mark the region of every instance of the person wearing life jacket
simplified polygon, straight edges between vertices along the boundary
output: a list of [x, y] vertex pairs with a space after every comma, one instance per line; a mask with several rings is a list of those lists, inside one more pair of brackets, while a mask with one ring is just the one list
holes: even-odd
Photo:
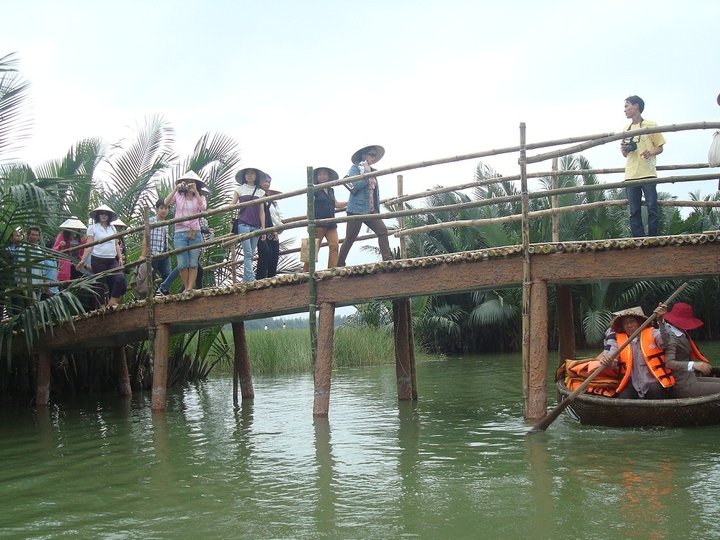
[[697, 376], [698, 372], [703, 375], [710, 375], [712, 369], [709, 360], [705, 358], [687, 332], [703, 327], [704, 323], [695, 317], [692, 306], [686, 303], [677, 302], [670, 311], [658, 317], [661, 322], [659, 326], [663, 339], [667, 344], [665, 348], [665, 362], [667, 367], [671, 369], [677, 381], [670, 391], [672, 397], [676, 398], [697, 397], [712, 394], [720, 393], [720, 378]]
[[[649, 326], [636, 337], [631, 344], [623, 349], [615, 360], [621, 379], [616, 391], [617, 397], [623, 399], [664, 399], [670, 397], [669, 389], [676, 383], [671, 371], [666, 367], [663, 349], [665, 344], [661, 331]], [[606, 358], [612, 356], [626, 339], [647, 319], [641, 307], [634, 307], [616, 312], [605, 340]]]

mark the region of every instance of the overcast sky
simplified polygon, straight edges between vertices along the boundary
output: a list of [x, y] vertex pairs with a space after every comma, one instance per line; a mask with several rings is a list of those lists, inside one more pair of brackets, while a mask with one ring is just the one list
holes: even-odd
[[[113, 143], [150, 115], [162, 114], [176, 130], [178, 155], [187, 156], [199, 137], [208, 131], [229, 134], [239, 142], [243, 166], [254, 165], [269, 172], [280, 189], [295, 189], [304, 186], [306, 166], [330, 165], [343, 175], [349, 167], [351, 154], [363, 145], [377, 143], [387, 148], [380, 168], [518, 144], [520, 122], [526, 122], [529, 142], [619, 130], [627, 123], [622, 110], [625, 97], [635, 93], [646, 99], [645, 117], [664, 124], [720, 120], [716, 97], [720, 91], [719, 46], [720, 1], [714, 0], [672, 1], [529, 1], [393, 0], [356, 2], [299, 0], [225, 1], [179, 1], [27, 0], [4, 4], [0, 54], [18, 52], [22, 75], [32, 83], [35, 128], [21, 158], [33, 164], [62, 156], [75, 141], [94, 135]], [[668, 142], [659, 164], [705, 162], [712, 132], [665, 134]], [[406, 192], [471, 180], [477, 161], [405, 174]], [[586, 152], [594, 167], [620, 167], [625, 163], [616, 145]], [[691, 189], [714, 194], [717, 181], [662, 188], [685, 199]], [[485, 161], [504, 175], [518, 174], [516, 156]], [[395, 182], [391, 178], [381, 183], [382, 197], [395, 194]], [[349, 264], [363, 258], [354, 248]]]

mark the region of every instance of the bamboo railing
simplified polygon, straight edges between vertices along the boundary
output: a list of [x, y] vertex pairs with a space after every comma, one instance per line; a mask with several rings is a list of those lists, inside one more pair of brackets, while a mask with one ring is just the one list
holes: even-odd
[[[514, 153], [519, 155], [520, 174], [494, 177], [383, 199], [379, 202], [392, 209], [382, 214], [383, 219], [403, 220], [407, 217], [460, 210], [490, 205], [520, 202], [523, 210], [520, 214], [488, 219], [461, 220], [408, 229], [404, 225], [393, 233], [399, 238], [445, 228], [462, 227], [475, 227], [523, 220], [523, 231], [528, 220], [606, 206], [622, 206], [624, 201], [605, 201], [577, 206], [557, 207], [557, 203], [547, 210], [530, 212], [528, 206], [529, 200], [547, 197], [556, 202], [558, 196], [593, 191], [619, 189], [634, 185], [646, 184], [648, 180], [614, 182], [530, 192], [526, 185], [529, 178], [615, 174], [623, 172], [623, 168], [598, 168], [582, 170], [553, 170], [541, 172], [527, 172], [527, 165], [577, 153], [583, 150], [620, 140], [626, 136], [626, 132], [579, 136], [527, 144], [523, 134], [519, 145], [504, 147], [391, 167], [348, 178], [343, 178], [317, 186], [309, 182], [304, 188], [264, 197], [262, 203], [298, 197], [314, 200], [314, 190], [342, 185], [373, 176], [379, 179], [388, 175], [463, 161]], [[221, 234], [212, 240], [188, 248], [168, 250], [163, 256], [172, 256], [187, 250], [217, 246], [232, 247], [245, 239], [270, 233], [306, 229], [311, 236], [315, 227], [366, 220], [369, 216], [350, 216], [344, 215], [329, 219], [315, 219], [311, 216], [296, 216], [283, 219], [283, 225], [239, 235]], [[520, 194], [441, 206], [406, 208], [406, 202], [446, 193], [518, 180], [522, 183]], [[151, 229], [197, 218], [206, 218], [221, 214], [234, 215], [239, 209], [258, 204], [254, 201], [210, 209], [192, 215], [131, 227], [104, 240], [111, 240], [142, 232], [146, 236]], [[653, 127], [633, 131], [633, 135], [666, 132], [719, 129], [720, 122], [697, 122]], [[718, 179], [718, 173], [701, 174], [680, 174], [657, 178], [653, 183], [660, 184]], [[662, 206], [717, 208], [719, 201], [677, 201], [659, 201]], [[687, 171], [708, 168], [706, 163], [659, 165], [657, 171]], [[218, 270], [236, 263], [236, 257], [226, 257], [225, 261], [208, 266], [208, 270]], [[80, 249], [89, 248], [101, 242], [94, 242], [63, 250], [64, 255]], [[527, 156], [527, 151], [559, 147], [544, 153]], [[148, 260], [139, 260], [126, 263], [125, 268], [132, 268]], [[285, 250], [281, 255], [293, 255], [298, 249]], [[41, 286], [66, 284], [61, 282], [51, 282]], [[310, 257], [313, 269], [315, 257], [313, 252]], [[358, 239], [370, 239], [375, 235], [368, 235]], [[315, 242], [310, 242], [311, 250], [315, 249]]]

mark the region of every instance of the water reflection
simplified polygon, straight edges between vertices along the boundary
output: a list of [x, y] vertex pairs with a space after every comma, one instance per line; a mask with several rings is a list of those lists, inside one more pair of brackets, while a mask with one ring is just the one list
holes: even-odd
[[318, 532], [329, 534], [336, 530], [336, 508], [337, 502], [336, 489], [337, 485], [335, 481], [336, 475], [331, 439], [331, 430], [329, 420], [325, 418], [313, 418], [314, 432], [315, 458], [317, 469], [315, 487], [318, 497], [315, 507], [315, 521]]
[[534, 538], [554, 538], [554, 524], [553, 517], [556, 511], [553, 493], [553, 478], [550, 473], [551, 465], [551, 457], [548, 450], [548, 443], [545, 437], [541, 435], [533, 435], [524, 437], [527, 461], [529, 465], [528, 478], [530, 482], [529, 521], [529, 528]]
[[418, 525], [417, 516], [421, 493], [423, 488], [420, 478], [419, 448], [420, 444], [420, 416], [417, 401], [398, 401], [398, 425], [397, 432], [398, 446], [400, 450], [398, 458], [398, 470], [400, 477], [400, 487], [399, 504], [402, 515], [403, 533], [409, 535], [416, 535], [422, 532]]

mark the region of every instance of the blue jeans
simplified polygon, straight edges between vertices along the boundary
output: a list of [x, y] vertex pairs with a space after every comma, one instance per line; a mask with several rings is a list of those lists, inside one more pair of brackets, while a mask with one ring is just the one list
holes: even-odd
[[629, 205], [629, 219], [632, 236], [637, 237], [641, 237], [645, 236], [642, 218], [642, 197], [644, 192], [647, 207], [648, 219], [648, 231], [647, 236], [657, 236], [658, 232], [659, 216], [657, 190], [656, 183], [637, 186], [626, 187], [626, 193]]
[[[255, 280], [255, 274], [253, 270], [253, 258], [259, 238], [256, 236], [239, 242], [241, 243], [244, 259], [244, 281], [249, 282]], [[238, 234], [244, 234], [258, 230], [258, 228], [240, 223], [238, 229]]]
[[[200, 249], [193, 249], [182, 253], [178, 253], [176, 257], [177, 263], [177, 268], [181, 270], [187, 268], [197, 268], [200, 253]], [[174, 239], [174, 247], [178, 249], [202, 243], [202, 236], [200, 231], [195, 231], [195, 239], [190, 239], [188, 235], [188, 231], [181, 231], [179, 232], [175, 232]]]
[[[159, 290], [167, 295], [169, 293], [173, 283], [179, 276], [180, 271], [178, 267], [174, 268], [160, 285]], [[195, 288], [199, 289], [203, 288], [202, 280], [203, 276], [203, 271], [202, 266], [198, 263], [198, 271], [196, 279], [196, 284]]]
[[159, 273], [161, 278], [165, 281], [171, 272], [171, 262], [169, 257], [166, 257], [162, 259], [153, 259], [152, 263], [152, 267], [153, 271]]

